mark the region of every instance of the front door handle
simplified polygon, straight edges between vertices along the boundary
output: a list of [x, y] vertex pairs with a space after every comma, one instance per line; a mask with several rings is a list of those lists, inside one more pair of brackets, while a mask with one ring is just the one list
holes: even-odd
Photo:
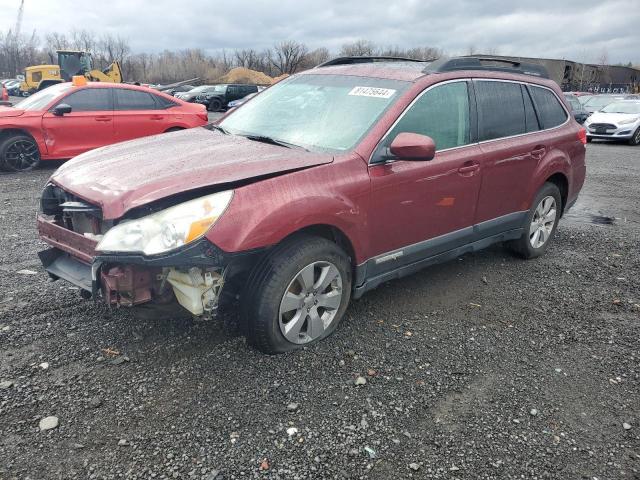
[[164, 118], [164, 116], [158, 115], [153, 115], [149, 118], [152, 120], [163, 120]]
[[108, 122], [112, 120], [112, 117], [108, 116], [96, 116], [95, 119], [95, 121], [104, 122]]
[[461, 174], [467, 174], [472, 173], [478, 170], [479, 168], [479, 164], [469, 164], [471, 165], [466, 165], [459, 168], [458, 171]]
[[539, 160], [545, 155], [546, 151], [546, 147], [539, 145], [540, 146], [536, 146], [531, 152], [531, 155], [534, 159]]

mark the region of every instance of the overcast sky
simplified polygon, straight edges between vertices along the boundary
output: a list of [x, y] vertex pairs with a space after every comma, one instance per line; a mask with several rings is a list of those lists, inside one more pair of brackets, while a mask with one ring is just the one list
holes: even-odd
[[[279, 0], [260, 1], [236, 0], [146, 0], [26, 0], [22, 32], [36, 31], [42, 37], [50, 31], [68, 32], [74, 29], [87, 29], [100, 33], [119, 34], [128, 40], [134, 52], [155, 52], [167, 49], [202, 48], [212, 53], [220, 49], [252, 48], [262, 49], [282, 40], [293, 39], [307, 43], [310, 48], [325, 47], [337, 52], [343, 43], [365, 38], [383, 45], [440, 47], [450, 54], [466, 53], [471, 45], [478, 51], [490, 49], [506, 55], [536, 56], [597, 62], [605, 49], [611, 63], [631, 61], [640, 65], [640, 0], [532, 0], [525, 2], [514, 0]], [[5, 32], [14, 25], [20, 0], [0, 0], [0, 30]]]

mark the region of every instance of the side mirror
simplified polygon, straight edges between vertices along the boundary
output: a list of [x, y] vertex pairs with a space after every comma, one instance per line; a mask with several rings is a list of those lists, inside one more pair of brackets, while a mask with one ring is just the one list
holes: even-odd
[[72, 108], [70, 105], [66, 104], [60, 104], [53, 108], [52, 113], [57, 116], [63, 116], [64, 114], [68, 114], [72, 112]]
[[390, 153], [399, 159], [403, 160], [420, 161], [426, 161], [434, 159], [436, 146], [434, 141], [431, 137], [414, 133], [403, 132], [398, 134], [392, 142], [389, 149]]

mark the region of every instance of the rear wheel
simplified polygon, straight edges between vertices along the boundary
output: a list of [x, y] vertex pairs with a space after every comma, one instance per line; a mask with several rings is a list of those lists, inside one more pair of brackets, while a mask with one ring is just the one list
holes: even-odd
[[559, 189], [554, 183], [545, 183], [536, 196], [533, 202], [525, 223], [525, 230], [521, 238], [510, 243], [511, 248], [524, 258], [529, 259], [538, 257], [544, 253], [555, 233], [562, 209], [562, 202]]
[[640, 127], [638, 127], [629, 141], [629, 145], [636, 146], [640, 144]]
[[208, 109], [210, 111], [216, 112], [221, 110], [222, 108], [222, 104], [221, 100], [217, 98], [214, 98], [209, 102]]
[[256, 267], [247, 285], [242, 306], [242, 320], [246, 328], [247, 340], [251, 345], [265, 353], [272, 354], [285, 352], [315, 343], [327, 337], [336, 329], [349, 303], [351, 292], [351, 266], [347, 255], [334, 243], [323, 238], [306, 235], [301, 235], [291, 239], [276, 249]]
[[30, 136], [24, 135], [13, 135], [0, 142], [0, 169], [11, 172], [16, 172], [32, 170], [40, 164], [40, 153], [37, 144]]

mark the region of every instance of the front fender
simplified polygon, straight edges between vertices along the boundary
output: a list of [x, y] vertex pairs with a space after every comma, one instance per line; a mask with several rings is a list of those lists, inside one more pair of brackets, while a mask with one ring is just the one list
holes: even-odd
[[291, 234], [310, 226], [327, 225], [339, 229], [350, 241], [354, 249], [356, 260], [360, 261], [367, 248], [365, 231], [368, 227], [367, 217], [369, 194], [369, 178], [362, 162], [355, 161], [338, 164], [333, 163], [286, 174], [235, 189], [234, 197], [227, 211], [207, 234], [209, 240], [227, 252], [238, 252], [275, 245]]

